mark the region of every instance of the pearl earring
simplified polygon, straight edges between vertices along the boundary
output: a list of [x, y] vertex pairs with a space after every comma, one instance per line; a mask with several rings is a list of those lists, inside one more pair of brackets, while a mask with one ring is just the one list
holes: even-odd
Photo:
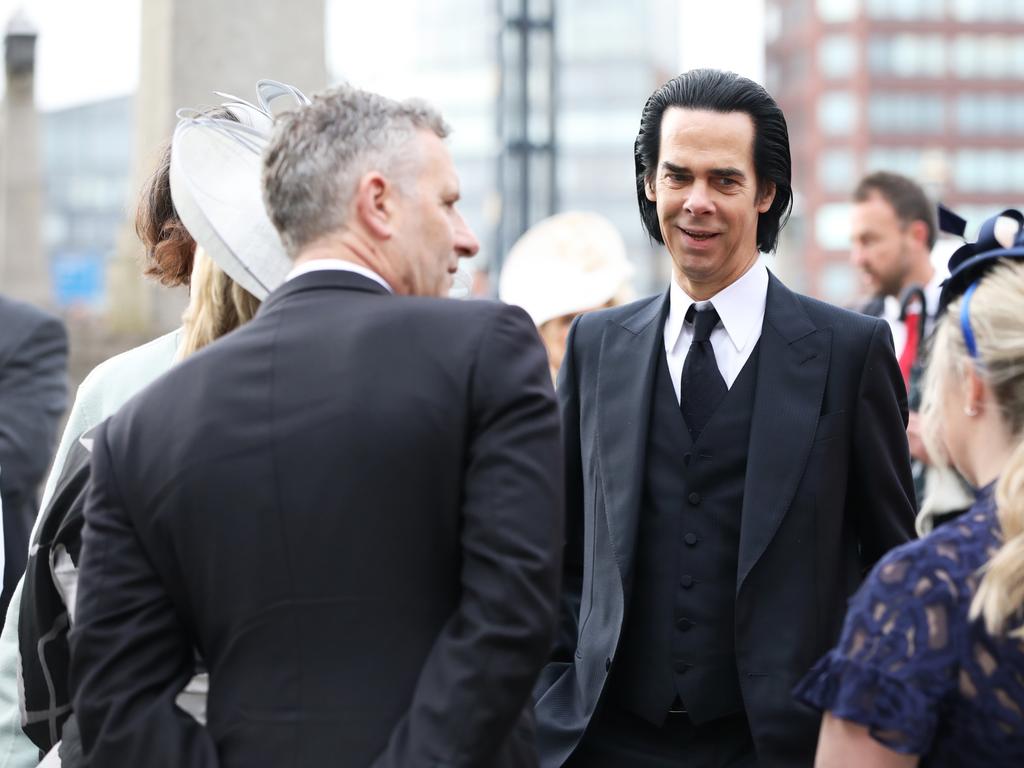
[[968, 406], [964, 406], [964, 414], [970, 417], [974, 417], [978, 415], [978, 411], [976, 408]]

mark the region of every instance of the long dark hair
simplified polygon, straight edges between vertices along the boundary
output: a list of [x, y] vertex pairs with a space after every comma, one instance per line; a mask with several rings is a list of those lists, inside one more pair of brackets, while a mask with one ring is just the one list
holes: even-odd
[[696, 69], [681, 74], [664, 84], [649, 97], [643, 109], [640, 128], [634, 147], [637, 195], [641, 218], [650, 237], [664, 245], [655, 204], [646, 196], [646, 185], [656, 171], [659, 156], [662, 118], [666, 109], [673, 107], [720, 112], [743, 112], [750, 116], [754, 126], [753, 163], [758, 182], [758, 195], [768, 194], [774, 184], [775, 194], [770, 210], [759, 215], [757, 227], [757, 246], [761, 252], [775, 251], [779, 233], [788, 219], [792, 208], [791, 157], [786, 120], [780, 108], [764, 88], [753, 81], [731, 72], [711, 69]]

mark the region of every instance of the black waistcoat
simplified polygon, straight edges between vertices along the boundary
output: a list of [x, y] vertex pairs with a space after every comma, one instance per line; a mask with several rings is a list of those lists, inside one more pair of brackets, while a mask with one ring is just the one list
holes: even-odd
[[734, 650], [734, 614], [742, 501], [757, 368], [759, 343], [696, 442], [691, 441], [672, 385], [664, 353], [660, 353], [654, 389], [646, 449], [644, 489], [629, 610], [612, 674], [610, 693], [616, 704], [659, 726], [677, 697], [696, 725], [743, 710]]

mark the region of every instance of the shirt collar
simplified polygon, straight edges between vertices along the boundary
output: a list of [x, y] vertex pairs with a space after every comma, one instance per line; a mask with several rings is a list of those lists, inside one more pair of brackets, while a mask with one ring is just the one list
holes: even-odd
[[[933, 318], [937, 312], [942, 283], [947, 276], [939, 270], [935, 270], [932, 279], [922, 288], [924, 293], [926, 306], [925, 313], [927, 317]], [[899, 297], [888, 295], [883, 298], [883, 312], [881, 317], [891, 323], [900, 322], [901, 304]]]
[[386, 280], [374, 271], [362, 265], [346, 260], [334, 258], [323, 258], [321, 259], [312, 259], [294, 267], [288, 274], [284, 280], [287, 281], [299, 276], [310, 272], [326, 270], [348, 271], [356, 273], [375, 281], [391, 293], [395, 293]]
[[695, 301], [672, 279], [670, 286], [670, 305], [665, 334], [666, 348], [670, 351], [675, 347], [682, 332], [686, 313], [691, 305], [696, 304], [699, 310], [711, 302], [718, 313], [727, 335], [737, 352], [744, 350], [763, 322], [769, 278], [767, 268], [762, 257], [758, 257], [754, 265], [739, 278], [706, 301]]

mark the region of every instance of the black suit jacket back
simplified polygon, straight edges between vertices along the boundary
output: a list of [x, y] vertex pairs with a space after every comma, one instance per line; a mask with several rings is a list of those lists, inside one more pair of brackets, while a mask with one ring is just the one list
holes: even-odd
[[[522, 707], [551, 640], [558, 580], [561, 498], [557, 414], [543, 350], [526, 313], [505, 305], [390, 296], [367, 278], [343, 272], [316, 272], [296, 278], [270, 297], [255, 320], [172, 370], [108, 422], [95, 447], [94, 483], [87, 509], [72, 675], [83, 742], [95, 765], [200, 766], [522, 766], [535, 762], [530, 716]], [[194, 644], [211, 672], [207, 731], [173, 710], [173, 697], [192, 673]]]

